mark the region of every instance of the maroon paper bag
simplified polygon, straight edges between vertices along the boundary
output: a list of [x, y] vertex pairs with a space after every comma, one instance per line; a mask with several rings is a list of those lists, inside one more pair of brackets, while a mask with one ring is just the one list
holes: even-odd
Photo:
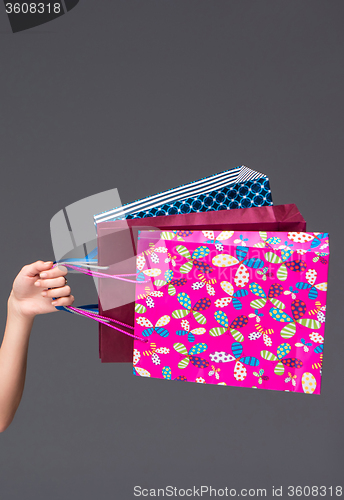
[[[98, 249], [98, 265], [108, 267], [110, 274], [131, 274], [136, 272], [135, 260], [138, 234], [139, 230], [156, 228], [163, 230], [201, 230], [210, 229], [214, 230], [279, 231], [306, 231], [306, 222], [294, 204], [287, 205], [256, 207], [252, 208], [205, 212], [140, 219], [132, 219], [99, 223], [97, 227]], [[126, 324], [134, 326], [135, 284], [111, 279], [100, 279], [98, 288], [99, 304], [99, 313]], [[105, 325], [99, 324], [99, 355], [102, 362], [132, 362], [133, 352], [133, 342], [132, 338]]]

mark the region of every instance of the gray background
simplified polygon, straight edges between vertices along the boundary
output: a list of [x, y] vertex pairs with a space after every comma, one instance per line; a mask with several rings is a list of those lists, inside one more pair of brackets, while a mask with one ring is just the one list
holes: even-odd
[[0, 58], [1, 258], [2, 262], [1, 325], [5, 325], [6, 303], [12, 281], [22, 265], [35, 260], [53, 258], [49, 229], [50, 218], [67, 204], [117, 186], [123, 203], [242, 164], [269, 175], [275, 204], [296, 202], [311, 231], [329, 231], [331, 238], [331, 251], [323, 383], [321, 396], [173, 383], [132, 377], [130, 365], [102, 365], [99, 360], [97, 326], [87, 320], [62, 313], [37, 318], [31, 338], [27, 379], [22, 403], [10, 428], [0, 436], [0, 500], [24, 499], [47, 500], [133, 498], [133, 485], [149, 487], [208, 485], [218, 488], [268, 488], [292, 485], [343, 485], [343, 356], [342, 295], [343, 247], [343, 103], [344, 5], [342, 1], [150, 0], [82, 0], [73, 11], [53, 22], [13, 36], [4, 11], [0, 9]]

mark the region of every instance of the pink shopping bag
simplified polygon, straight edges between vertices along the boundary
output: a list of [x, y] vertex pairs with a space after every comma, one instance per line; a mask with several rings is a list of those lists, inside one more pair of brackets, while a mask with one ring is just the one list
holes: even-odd
[[146, 343], [134, 340], [134, 374], [140, 376], [212, 384], [320, 394], [329, 250], [328, 233], [245, 231], [204, 231], [183, 231], [183, 241], [177, 239], [175, 233], [166, 231], [140, 231], [138, 244], [137, 267], [145, 281], [136, 285], [135, 320], [135, 334], [146, 339]]

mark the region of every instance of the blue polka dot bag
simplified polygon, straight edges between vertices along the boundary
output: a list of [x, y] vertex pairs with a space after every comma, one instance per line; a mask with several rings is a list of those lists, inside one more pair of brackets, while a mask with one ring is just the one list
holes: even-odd
[[224, 210], [255, 207], [269, 206], [273, 205], [268, 177], [264, 174], [250, 169], [244, 165], [238, 167], [162, 192], [112, 209], [94, 216], [95, 225], [101, 222], [130, 219], [140, 219], [150, 217]]

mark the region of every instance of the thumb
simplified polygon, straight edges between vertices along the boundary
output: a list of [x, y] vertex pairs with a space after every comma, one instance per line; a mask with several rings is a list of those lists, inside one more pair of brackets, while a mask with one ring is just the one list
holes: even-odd
[[40, 272], [50, 269], [53, 265], [53, 261], [45, 261], [47, 262], [41, 261], [37, 261], [33, 263], [26, 266], [24, 266], [23, 270], [26, 276], [33, 277], [39, 275]]

